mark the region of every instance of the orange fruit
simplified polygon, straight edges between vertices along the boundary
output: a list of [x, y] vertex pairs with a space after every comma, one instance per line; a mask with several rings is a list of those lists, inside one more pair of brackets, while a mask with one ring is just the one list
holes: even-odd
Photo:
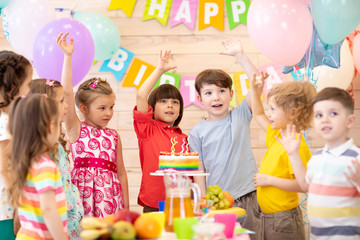
[[114, 223], [114, 215], [110, 215], [106, 216], [106, 217], [102, 219], [102, 221], [109, 225], [113, 225]]
[[233, 205], [235, 200], [228, 191], [223, 191], [223, 193], [225, 197], [225, 199], [227, 199], [230, 203], [229, 207], [230, 209]]
[[160, 237], [162, 233], [162, 229], [160, 224], [158, 220], [154, 217], [149, 214], [142, 214], [135, 220], [134, 225], [136, 232], [137, 238], [140, 239], [149, 239], [156, 238]]

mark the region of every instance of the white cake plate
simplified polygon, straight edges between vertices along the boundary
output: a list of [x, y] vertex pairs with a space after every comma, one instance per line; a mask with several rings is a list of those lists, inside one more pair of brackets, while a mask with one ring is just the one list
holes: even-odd
[[169, 170], [158, 170], [155, 172], [150, 173], [150, 175], [155, 176], [165, 176], [167, 174], [181, 174], [185, 176], [209, 176], [209, 173], [207, 173], [200, 171], [180, 171], [168, 169]]

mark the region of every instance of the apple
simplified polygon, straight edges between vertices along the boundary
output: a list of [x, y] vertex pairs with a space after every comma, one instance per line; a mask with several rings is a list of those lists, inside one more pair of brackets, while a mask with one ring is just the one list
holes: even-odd
[[131, 240], [135, 238], [136, 234], [135, 228], [133, 226], [130, 222], [124, 221], [117, 221], [119, 222], [115, 222], [113, 226], [113, 231], [111, 235], [111, 238], [114, 240]]
[[126, 221], [131, 223], [132, 225], [135, 221], [140, 215], [139, 213], [125, 209], [120, 209], [120, 210], [116, 212], [114, 218], [114, 222], [122, 221]]

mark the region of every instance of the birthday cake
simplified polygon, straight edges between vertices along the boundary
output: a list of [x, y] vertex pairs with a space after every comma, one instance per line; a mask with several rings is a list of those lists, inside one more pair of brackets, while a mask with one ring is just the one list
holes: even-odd
[[187, 171], [198, 171], [199, 167], [199, 158], [198, 153], [192, 152], [182, 153], [178, 153], [160, 152], [159, 161], [159, 170], [166, 170]]

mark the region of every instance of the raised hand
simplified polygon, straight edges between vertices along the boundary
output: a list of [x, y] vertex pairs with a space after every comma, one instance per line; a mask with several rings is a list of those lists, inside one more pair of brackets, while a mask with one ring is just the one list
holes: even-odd
[[347, 167], [349, 173], [344, 172], [344, 174], [348, 180], [353, 181], [357, 186], [359, 190], [360, 188], [360, 164], [358, 160], [357, 159], [353, 159], [352, 161], [352, 165]]
[[161, 51], [160, 52], [159, 60], [157, 68], [162, 72], [166, 72], [170, 70], [174, 69], [177, 67], [174, 65], [170, 65], [171, 53], [171, 52], [172, 51], [168, 50], [163, 51], [165, 52]]
[[280, 131], [282, 139], [279, 139], [276, 135], [275, 137], [279, 143], [280, 142], [282, 144], [286, 152], [290, 155], [299, 151], [299, 149], [301, 141], [301, 136], [300, 134], [297, 140], [296, 137], [296, 127], [297, 126], [288, 124], [287, 127], [286, 132], [284, 132], [281, 128]]
[[64, 53], [66, 55], [72, 55], [74, 50], [74, 40], [72, 36], [70, 39], [69, 45], [68, 43], [67, 45], [66, 39], [69, 33], [64, 33], [66, 34], [60, 33], [57, 38], [56, 41], [58, 45]]
[[228, 39], [221, 42], [225, 49], [226, 50], [222, 52], [219, 54], [225, 55], [234, 56], [239, 53], [242, 54], [244, 53], [240, 40], [230, 39]]

